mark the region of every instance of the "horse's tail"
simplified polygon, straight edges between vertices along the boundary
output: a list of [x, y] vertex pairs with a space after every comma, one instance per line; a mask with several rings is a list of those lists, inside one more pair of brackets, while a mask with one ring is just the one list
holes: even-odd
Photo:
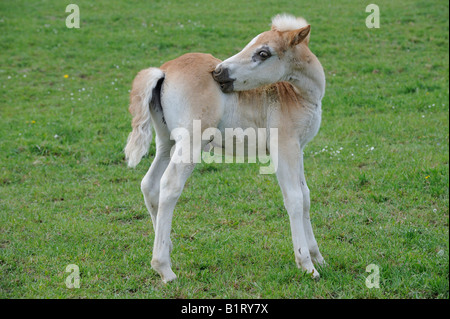
[[143, 70], [138, 73], [133, 82], [130, 97], [130, 102], [129, 111], [133, 117], [132, 122], [132, 131], [128, 137], [127, 144], [124, 150], [129, 167], [135, 167], [140, 161], [143, 156], [147, 154], [152, 138], [152, 124], [150, 111], [150, 107], [158, 108], [161, 107], [160, 100], [161, 86], [165, 76], [164, 72], [160, 69], [156, 68], [149, 68]]

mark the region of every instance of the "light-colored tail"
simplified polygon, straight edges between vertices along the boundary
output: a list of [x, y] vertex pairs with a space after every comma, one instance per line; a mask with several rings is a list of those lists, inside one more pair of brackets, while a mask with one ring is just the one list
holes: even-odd
[[[130, 103], [129, 110], [133, 118], [132, 121], [132, 131], [128, 137], [127, 144], [124, 150], [129, 167], [135, 167], [140, 161], [143, 156], [147, 154], [152, 138], [152, 126], [150, 110], [151, 104], [155, 98], [154, 94], [161, 94], [154, 89], [156, 88], [159, 80], [163, 79], [165, 75], [163, 71], [157, 68], [149, 68], [140, 71], [133, 81], [132, 89], [130, 95]], [[159, 95], [157, 98], [159, 102]]]

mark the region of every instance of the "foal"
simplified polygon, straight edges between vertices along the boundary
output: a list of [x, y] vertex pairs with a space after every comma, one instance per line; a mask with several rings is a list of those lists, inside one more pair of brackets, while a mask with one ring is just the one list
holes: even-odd
[[295, 259], [298, 266], [315, 277], [320, 277], [313, 263], [323, 264], [324, 260], [319, 251], [310, 222], [310, 194], [305, 180], [303, 161], [303, 148], [318, 132], [321, 119], [321, 103], [325, 89], [325, 76], [322, 66], [316, 57], [309, 49], [310, 27], [304, 19], [286, 15], [278, 15], [273, 18], [271, 30], [259, 34], [239, 53], [223, 62], [210, 55], [197, 53], [187, 54], [163, 64], [160, 68], [150, 68], [140, 71], [134, 80], [130, 96], [129, 110], [133, 117], [132, 128], [125, 150], [126, 158], [130, 167], [135, 167], [147, 152], [152, 139], [152, 126], [156, 133], [156, 154], [150, 169], [142, 180], [141, 187], [146, 205], [151, 215], [155, 236], [151, 266], [161, 275], [163, 282], [168, 282], [177, 278], [171, 268], [170, 254], [172, 247], [170, 236], [173, 210], [187, 180], [196, 165], [194, 159], [199, 157], [202, 149], [215, 140], [202, 141], [192, 152], [191, 163], [171, 161], [171, 154], [177, 154], [183, 149], [170, 133], [177, 128], [187, 129], [192, 134], [194, 120], [201, 120], [201, 133], [208, 128], [217, 128], [223, 134], [225, 128], [253, 128], [278, 129], [277, 177], [290, 220]]

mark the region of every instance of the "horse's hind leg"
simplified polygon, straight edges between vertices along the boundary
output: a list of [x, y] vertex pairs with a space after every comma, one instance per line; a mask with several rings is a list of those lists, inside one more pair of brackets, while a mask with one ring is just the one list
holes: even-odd
[[170, 150], [173, 144], [173, 141], [167, 140], [163, 141], [156, 136], [156, 155], [148, 171], [142, 180], [141, 184], [141, 188], [146, 206], [151, 216], [153, 227], [156, 233], [156, 223], [158, 211], [160, 188], [160, 180], [170, 161]]
[[168, 282], [177, 279], [171, 268], [170, 255], [170, 236], [173, 213], [176, 203], [184, 187], [186, 181], [194, 169], [195, 164], [189, 163], [178, 163], [171, 161], [163, 175], [160, 182], [160, 193], [158, 210], [158, 214], [156, 220], [156, 228], [154, 245], [153, 250], [153, 255], [151, 264], [154, 269], [161, 275], [163, 282]]
[[[160, 183], [160, 189], [158, 211], [156, 222], [155, 238], [153, 250], [153, 255], [151, 265], [161, 276], [164, 282], [168, 282], [177, 278], [171, 268], [170, 255], [171, 246], [170, 236], [173, 213], [175, 206], [187, 180], [195, 167], [195, 163], [194, 158], [198, 159], [201, 153], [201, 149], [206, 145], [207, 141], [202, 141], [200, 146], [194, 146], [192, 157], [186, 162], [175, 160], [172, 158], [161, 178]], [[175, 144], [174, 154], [178, 154], [183, 151], [186, 146], [181, 140]]]
[[148, 171], [142, 180], [141, 185], [141, 190], [143, 194], [146, 206], [151, 216], [153, 224], [154, 230], [156, 226], [156, 219], [158, 208], [160, 188], [160, 180], [170, 161], [170, 151], [171, 143], [167, 142], [166, 143], [159, 141], [157, 136], [156, 141], [156, 154], [154, 159]]

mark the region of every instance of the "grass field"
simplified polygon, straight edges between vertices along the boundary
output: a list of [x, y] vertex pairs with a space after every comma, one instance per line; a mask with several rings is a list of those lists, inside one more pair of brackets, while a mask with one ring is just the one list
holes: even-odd
[[[0, 1], [0, 298], [449, 298], [449, 21], [448, 1], [379, 1], [381, 28], [369, 30], [365, 24], [367, 2], [343, 0], [338, 2], [285, 0], [213, 1], [21, 1]], [[179, 280], [165, 286], [150, 265], [154, 232], [140, 192], [140, 182], [151, 162], [155, 151], [153, 142], [150, 153], [134, 171], [125, 166], [123, 150], [130, 127], [128, 92], [136, 72], [149, 66], [156, 66], [187, 52], [208, 52], [222, 60], [238, 52], [256, 35], [268, 29], [271, 17], [282, 11], [305, 17], [312, 26], [310, 47], [323, 64], [327, 79], [321, 130], [305, 150], [306, 174], [312, 201], [311, 216], [315, 234], [328, 266], [321, 270], [321, 280], [313, 281], [295, 266], [288, 218], [275, 175], [258, 175], [259, 164], [199, 164], [188, 182], [174, 213], [172, 263]], [[71, 2], [80, 5], [81, 29], [67, 29], [65, 7]], [[65, 283], [68, 264], [77, 264], [81, 273], [80, 289], [68, 289]], [[369, 263], [380, 268], [380, 288], [369, 289], [365, 284]]]

